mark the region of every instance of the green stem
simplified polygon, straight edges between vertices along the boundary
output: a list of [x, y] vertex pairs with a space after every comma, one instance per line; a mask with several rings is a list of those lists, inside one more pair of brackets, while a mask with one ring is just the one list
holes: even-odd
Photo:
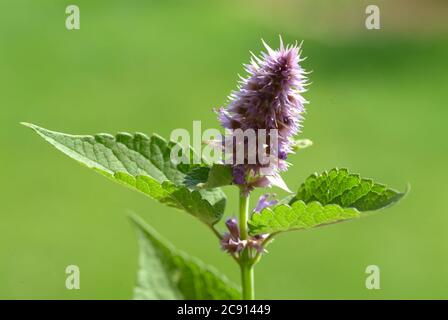
[[244, 300], [254, 300], [254, 270], [252, 265], [245, 265], [241, 264], [242, 287], [243, 291], [242, 296]]
[[[249, 249], [245, 248], [241, 255], [240, 262], [242, 285], [242, 298], [245, 300], [254, 300], [254, 271], [253, 266], [250, 255]], [[249, 236], [248, 233], [248, 227], [249, 203], [249, 195], [246, 195], [242, 192], [240, 192], [239, 218], [240, 230], [240, 234], [241, 240], [247, 240]]]

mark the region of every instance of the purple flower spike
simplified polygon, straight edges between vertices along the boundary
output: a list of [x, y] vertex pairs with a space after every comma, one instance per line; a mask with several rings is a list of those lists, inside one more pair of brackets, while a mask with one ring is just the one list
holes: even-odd
[[[262, 210], [266, 208], [274, 205], [278, 203], [278, 200], [273, 199], [273, 200], [268, 201], [268, 198], [272, 195], [270, 194], [265, 194], [261, 196], [260, 197], [256, 207], [253, 211], [253, 212], [258, 213], [262, 211]], [[275, 196], [274, 194], [273, 196]]]
[[[238, 90], [231, 93], [228, 106], [217, 111], [219, 121], [224, 128], [232, 130], [240, 129], [244, 131], [252, 128], [258, 136], [259, 129], [266, 130], [267, 135], [275, 129], [277, 130], [277, 150], [271, 147], [272, 141], [267, 141], [266, 153], [275, 159], [267, 164], [259, 159], [254, 163], [233, 164], [234, 183], [243, 186], [246, 193], [258, 186], [269, 186], [278, 183], [281, 188], [284, 184], [279, 177], [278, 173], [287, 169], [288, 165], [286, 161], [288, 154], [292, 153], [293, 142], [292, 137], [300, 132], [301, 122], [303, 120], [304, 106], [307, 102], [301, 95], [305, 90], [306, 80], [305, 72], [298, 63], [304, 60], [300, 58], [300, 45], [284, 46], [281, 40], [279, 49], [275, 50], [263, 42], [268, 53], [262, 53], [260, 57], [253, 55], [250, 64], [244, 66], [249, 75], [247, 78], [242, 78], [239, 84]], [[258, 144], [255, 149], [259, 149]]]

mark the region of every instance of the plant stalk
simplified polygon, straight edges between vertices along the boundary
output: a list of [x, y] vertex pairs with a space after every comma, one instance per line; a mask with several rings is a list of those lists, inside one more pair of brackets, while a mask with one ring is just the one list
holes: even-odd
[[[254, 273], [253, 264], [251, 260], [249, 249], [246, 247], [241, 254], [240, 263], [242, 286], [242, 298], [245, 300], [254, 300]], [[248, 233], [249, 203], [249, 196], [242, 192], [240, 192], [239, 211], [239, 218], [240, 234], [241, 240], [247, 240], [249, 236]]]

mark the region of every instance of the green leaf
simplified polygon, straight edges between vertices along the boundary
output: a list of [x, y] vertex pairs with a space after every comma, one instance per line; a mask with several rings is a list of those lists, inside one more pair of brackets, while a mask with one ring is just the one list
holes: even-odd
[[221, 275], [211, 267], [205, 265], [197, 259], [189, 256], [184, 253], [177, 250], [170, 244], [166, 243], [161, 237], [138, 216], [131, 216], [131, 219], [135, 225], [138, 235], [140, 251], [139, 268], [137, 279], [137, 284], [134, 291], [134, 299], [202, 299], [217, 299], [221, 300], [234, 299], [240, 299], [241, 295], [239, 290], [223, 276]]
[[75, 160], [114, 180], [143, 193], [169, 206], [186, 211], [209, 225], [218, 222], [223, 215], [226, 202], [225, 194], [219, 189], [201, 190], [190, 189], [184, 182], [189, 172], [202, 165], [194, 165], [176, 164], [171, 161], [171, 151], [175, 143], [167, 141], [157, 135], [149, 137], [141, 133], [132, 134], [126, 133], [118, 133], [115, 137], [108, 134], [98, 134], [94, 136], [84, 135], [72, 135], [51, 131], [32, 124], [22, 123], [32, 129], [48, 142], [59, 150]]
[[290, 205], [284, 204], [275, 206], [274, 208], [265, 208], [259, 213], [254, 213], [248, 223], [251, 235], [269, 233], [275, 233], [293, 230], [306, 229], [313, 228], [319, 226], [338, 222], [358, 217], [359, 213], [356, 209], [348, 208], [341, 208], [340, 206], [331, 204], [324, 206], [318, 202], [312, 202], [307, 204], [300, 200]]
[[204, 186], [202, 187], [207, 188], [213, 188], [232, 184], [233, 180], [233, 176], [231, 167], [228, 165], [218, 164], [214, 164], [210, 169], [210, 171], [206, 182]]
[[314, 174], [307, 178], [298, 191], [295, 197], [291, 202], [302, 200], [306, 203], [317, 201], [324, 205], [329, 204], [336, 204], [342, 207], [350, 207], [358, 209], [360, 211], [368, 211], [380, 209], [393, 204], [402, 198], [405, 194], [386, 187], [386, 186], [374, 182], [370, 179], [361, 178], [358, 174], [349, 173], [347, 169], [335, 169], [319, 174], [321, 175]]
[[395, 203], [403, 197], [406, 193], [401, 193], [368, 179], [363, 179], [358, 175], [349, 173], [347, 169], [333, 169], [319, 175], [313, 174], [303, 183], [294, 197], [281, 202], [273, 208], [267, 208], [258, 213], [254, 213], [249, 223], [250, 234], [275, 233], [286, 231], [311, 228], [344, 221], [360, 217], [362, 212], [380, 209]]
[[210, 167], [206, 166], [199, 166], [201, 167], [194, 168], [190, 171], [189, 171], [184, 180], [184, 184], [190, 187], [191, 188], [197, 188], [202, 185], [203, 185], [207, 182], [208, 176], [210, 172]]
[[233, 181], [233, 177], [231, 168], [229, 165], [217, 164], [213, 164], [212, 167], [199, 167], [192, 170], [190, 172], [185, 179], [185, 182], [187, 185], [203, 189], [207, 189], [219, 187], [229, 185], [231, 185]]

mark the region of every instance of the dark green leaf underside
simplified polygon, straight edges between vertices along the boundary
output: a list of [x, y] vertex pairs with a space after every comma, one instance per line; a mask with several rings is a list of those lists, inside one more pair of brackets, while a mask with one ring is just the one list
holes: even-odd
[[232, 184], [233, 178], [231, 167], [229, 165], [219, 164], [213, 164], [212, 167], [207, 167], [203, 166], [195, 168], [189, 172], [189, 173], [185, 178], [185, 184], [189, 186], [205, 189], [215, 188]]
[[240, 299], [241, 295], [239, 290], [223, 276], [221, 275], [211, 267], [205, 265], [200, 261], [177, 250], [171, 245], [167, 243], [150, 227], [146, 224], [137, 216], [131, 216], [131, 219], [135, 225], [137, 230], [139, 241], [140, 250], [139, 269], [137, 279], [137, 284], [134, 291], [134, 299]]

